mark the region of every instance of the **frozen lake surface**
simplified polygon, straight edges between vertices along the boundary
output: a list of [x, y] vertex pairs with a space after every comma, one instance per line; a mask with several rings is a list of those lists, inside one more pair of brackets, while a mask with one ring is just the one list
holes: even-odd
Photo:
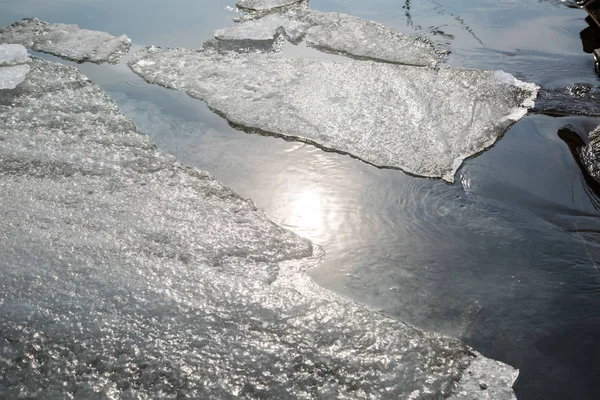
[[[116, 66], [83, 64], [77, 67], [105, 90], [124, 112], [163, 149], [189, 165], [205, 169], [242, 196], [251, 198], [272, 220], [323, 247], [328, 258], [309, 273], [320, 286], [376, 308], [401, 321], [459, 338], [487, 356], [507, 363], [521, 370], [515, 388], [518, 399], [595, 399], [599, 389], [600, 284], [598, 280], [598, 198], [587, 183], [569, 147], [557, 133], [565, 126], [582, 135], [596, 127], [600, 121], [592, 117], [531, 115], [516, 123], [492, 149], [464, 163], [453, 185], [409, 176], [397, 170], [379, 169], [349, 157], [273, 137], [237, 132], [200, 102], [182, 93], [146, 84], [122, 63]], [[583, 53], [580, 33], [587, 28], [583, 11], [566, 7], [560, 1], [464, 1], [460, 5], [448, 0], [409, 2], [316, 0], [309, 4], [315, 10], [345, 13], [371, 19], [405, 33], [421, 33], [439, 47], [450, 50], [447, 61], [451, 66], [503, 70], [523, 81], [534, 82], [544, 89], [569, 96], [569, 86], [599, 86], [589, 54]], [[164, 2], [104, 1], [81, 2], [65, 0], [50, 5], [37, 0], [26, 0], [4, 5], [0, 25], [7, 25], [22, 18], [35, 16], [50, 22], [62, 22], [116, 34], [127, 33], [135, 45], [199, 48], [216, 30], [230, 25], [238, 13], [228, 10], [228, 1], [184, 2], [178, 8]], [[293, 46], [284, 50], [291, 55], [321, 58], [313, 49]], [[596, 105], [584, 98], [591, 109]]]

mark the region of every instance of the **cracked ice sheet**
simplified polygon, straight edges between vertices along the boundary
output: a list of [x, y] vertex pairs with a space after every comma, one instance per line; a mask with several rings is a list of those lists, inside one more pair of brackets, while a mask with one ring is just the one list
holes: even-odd
[[131, 46], [131, 40], [125, 35], [113, 36], [105, 32], [82, 29], [78, 26], [59, 23], [49, 23], [35, 18], [22, 20], [0, 29], [0, 42], [19, 44], [36, 51], [52, 54], [65, 59], [80, 62], [90, 62], [99, 63], [104, 62], [117, 63], [122, 56], [128, 53]]
[[291, 40], [295, 42], [305, 36], [307, 44], [312, 47], [327, 51], [337, 52], [357, 58], [373, 59], [408, 65], [423, 66], [434, 66], [442, 60], [442, 56], [427, 39], [417, 36], [404, 34], [388, 28], [378, 23], [366, 20], [350, 15], [332, 12], [322, 12], [301, 8], [297, 8], [238, 23], [233, 26], [215, 31], [215, 38], [222, 40], [259, 40], [274, 39], [279, 29], [283, 29]]
[[234, 124], [292, 138], [351, 155], [377, 166], [399, 168], [411, 174], [453, 182], [455, 173], [464, 159], [478, 153], [492, 145], [512, 123], [522, 117], [533, 104], [537, 89], [535, 85], [522, 83], [509, 74], [497, 71], [418, 68], [366, 61], [344, 61], [297, 59], [268, 54], [220, 54], [182, 49], [159, 49], [150, 47], [135, 54], [129, 66], [148, 82], [185, 90], [192, 96], [203, 100]]
[[[326, 292], [310, 281], [304, 271], [319, 261], [322, 255], [318, 247], [271, 222], [251, 201], [241, 198], [204, 172], [183, 166], [154, 146], [99, 88], [71, 67], [33, 58], [31, 72], [18, 92], [0, 92], [0, 254], [0, 398], [227, 398], [238, 397], [283, 398], [435, 398], [487, 394], [496, 399], [515, 399], [510, 387], [518, 371], [477, 354], [457, 340], [419, 330]], [[481, 382], [489, 386], [485, 393], [473, 384]]]
[[305, 2], [305, 0], [241, 0], [235, 4], [240, 9], [256, 11], [264, 11], [272, 9], [284, 7], [296, 4]]

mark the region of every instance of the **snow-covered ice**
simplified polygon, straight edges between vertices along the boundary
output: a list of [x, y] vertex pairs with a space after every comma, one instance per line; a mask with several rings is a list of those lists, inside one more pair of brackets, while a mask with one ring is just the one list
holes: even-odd
[[160, 49], [152, 47], [140, 50], [130, 61], [130, 67], [148, 82], [186, 91], [192, 96], [206, 101], [210, 106], [236, 125], [309, 142], [328, 149], [350, 154], [376, 166], [400, 168], [410, 174], [452, 181], [463, 160], [491, 146], [513, 122], [524, 116], [535, 98], [537, 86], [517, 81], [512, 75], [496, 71], [420, 68], [368, 61], [307, 59], [289, 58], [271, 54], [219, 54], [215, 52], [180, 49]]
[[21, 64], [26, 62], [28, 58], [27, 50], [24, 46], [17, 44], [4, 44], [0, 44], [0, 67], [5, 66], [9, 66], [17, 64]]
[[294, 8], [260, 18], [237, 23], [227, 28], [216, 31], [215, 36], [222, 40], [262, 40], [273, 39], [281, 28], [294, 43], [305, 36], [307, 45], [323, 50], [340, 53], [358, 58], [372, 59], [410, 65], [423, 66], [435, 65], [441, 61], [442, 56], [429, 41], [419, 36], [404, 34], [388, 28], [378, 23], [342, 13], [316, 11], [304, 8]]
[[[0, 255], [0, 398], [9, 398], [299, 398], [474, 398], [515, 399], [511, 386], [518, 372], [510, 367], [477, 354], [457, 340], [418, 330], [318, 288], [304, 272], [323, 257], [320, 248], [271, 222], [251, 201], [243, 199], [204, 172], [183, 166], [154, 146], [98, 87], [70, 66], [33, 58], [30, 72], [18, 92], [5, 92], [0, 108]], [[478, 386], [481, 381], [488, 385], [485, 391]]]
[[125, 34], [117, 37], [105, 32], [83, 29], [76, 25], [57, 23], [50, 23], [34, 18], [19, 21], [0, 29], [0, 42], [19, 44], [34, 50], [51, 54], [70, 60], [81, 62], [90, 62], [99, 63], [107, 61], [115, 64], [124, 54], [128, 53], [131, 46], [131, 41]]
[[241, 0], [235, 4], [240, 9], [256, 11], [262, 11], [269, 10], [306, 2], [306, 0]]

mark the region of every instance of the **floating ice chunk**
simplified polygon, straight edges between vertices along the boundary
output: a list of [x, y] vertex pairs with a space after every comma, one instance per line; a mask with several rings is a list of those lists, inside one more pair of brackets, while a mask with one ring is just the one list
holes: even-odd
[[8, 66], [17, 64], [21, 64], [27, 61], [28, 57], [26, 48], [21, 45], [17, 44], [0, 44], [0, 67], [4, 66]]
[[241, 0], [235, 4], [240, 9], [256, 11], [261, 11], [268, 10], [276, 8], [284, 7], [296, 4], [305, 2], [307, 0]]
[[24, 81], [26, 76], [30, 69], [29, 65], [15, 65], [17, 66], [4, 67], [0, 67], [0, 89], [13, 89]]
[[0, 107], [0, 216], [0, 294], [0, 342], [1, 398], [58, 398], [226, 398], [241, 397], [272, 398], [443, 398], [464, 393], [475, 399], [482, 390], [469, 384], [473, 373], [502, 399], [515, 399], [510, 387], [518, 371], [474, 354], [469, 347], [456, 340], [416, 329], [320, 289], [302, 271], [318, 262], [322, 252], [308, 241], [272, 223], [251, 201], [243, 199], [205, 173], [183, 166], [155, 147], [98, 87], [69, 66], [34, 58], [29, 75], [9, 107]]
[[309, 10], [297, 10], [297, 14], [300, 19], [309, 23], [313, 26], [307, 31], [306, 40], [308, 45], [321, 49], [338, 52], [357, 57], [381, 60], [397, 63], [420, 66], [436, 65], [441, 59], [442, 55], [436, 51], [431, 42], [424, 38], [417, 36], [404, 34], [388, 28], [378, 23], [353, 16], [339, 13], [328, 13]]
[[273, 40], [277, 37], [277, 32], [282, 29], [291, 42], [298, 42], [306, 32], [309, 27], [308, 24], [290, 19], [278, 14], [270, 14], [258, 20], [251, 20], [233, 25], [233, 26], [215, 31], [215, 38], [221, 40], [245, 40], [262, 41]]
[[223, 40], [273, 40], [281, 27], [292, 41], [297, 43], [305, 34], [307, 45], [323, 50], [341, 53], [358, 58], [365, 58], [418, 66], [428, 66], [437, 64], [442, 58], [442, 54], [436, 51], [432, 43], [422, 37], [400, 33], [375, 22], [344, 14], [330, 12], [326, 13], [307, 9], [293, 9], [276, 14], [269, 14], [262, 18], [249, 20], [215, 32], [216, 38]]
[[4, 28], [0, 29], [0, 42], [21, 44], [26, 47], [34, 50], [49, 53], [67, 59], [80, 62], [90, 62], [99, 63], [107, 61], [111, 63], [119, 62], [120, 57], [128, 52], [131, 46], [131, 40], [125, 35], [113, 36], [105, 32], [82, 29], [78, 26], [58, 23], [48, 23], [35, 18], [22, 20]]
[[[411, 174], [453, 181], [455, 173], [464, 159], [478, 153], [492, 145], [515, 119], [520, 118], [533, 103], [538, 87], [515, 80], [507, 83], [507, 75], [492, 71], [419, 68], [367, 61], [345, 61], [294, 59], [268, 54], [219, 54], [178, 49], [147, 48], [136, 54], [130, 63], [131, 68], [149, 82], [188, 91], [191, 96], [202, 99], [233, 123], [245, 127], [293, 138], [352, 155], [377, 166], [399, 168]], [[146, 65], [150, 60], [156, 64]]]

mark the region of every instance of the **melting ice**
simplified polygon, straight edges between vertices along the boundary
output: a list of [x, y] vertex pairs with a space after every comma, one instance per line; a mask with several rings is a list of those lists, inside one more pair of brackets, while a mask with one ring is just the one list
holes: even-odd
[[131, 40], [125, 35], [113, 36], [105, 32], [82, 29], [78, 26], [59, 23], [50, 23], [34, 18], [16, 22], [0, 30], [0, 42], [19, 44], [34, 50], [51, 54], [67, 59], [80, 62], [88, 61], [98, 63], [107, 61], [114, 64], [119, 61], [120, 57], [128, 52], [131, 46]]
[[234, 124], [313, 143], [322, 147], [350, 154], [376, 166], [395, 167], [416, 175], [452, 181], [463, 160], [491, 146], [513, 122], [524, 116], [536, 95], [537, 87], [517, 80], [509, 74], [497, 71], [422, 68], [355, 60], [342, 61], [289, 58], [271, 54], [245, 54], [179, 49], [160, 49], [151, 47], [139, 51], [130, 62], [131, 68], [149, 82], [187, 91], [191, 96], [202, 99]]
[[73, 68], [35, 58], [29, 62], [31, 70], [19, 91], [0, 91], [0, 216], [0, 398], [234, 398], [396, 398], [515, 399], [511, 387], [518, 372], [508, 366], [482, 357], [457, 340], [419, 330], [326, 292], [313, 284], [303, 272], [322, 258], [320, 248], [271, 222], [253, 203], [240, 197], [205, 173], [179, 164], [174, 158], [158, 150], [100, 89]]

